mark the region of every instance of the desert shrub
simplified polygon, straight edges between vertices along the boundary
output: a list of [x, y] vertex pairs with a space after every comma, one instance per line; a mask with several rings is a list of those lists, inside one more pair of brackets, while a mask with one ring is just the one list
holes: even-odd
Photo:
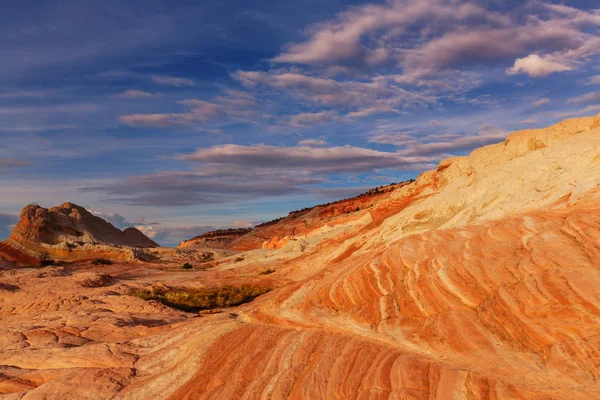
[[204, 253], [201, 258], [201, 261], [212, 261], [214, 258], [214, 254], [209, 252], [205, 253]]
[[102, 258], [98, 258], [92, 261], [93, 266], [94, 265], [111, 265], [112, 263], [113, 262], [107, 259]]
[[274, 269], [269, 268], [264, 270], [263, 270], [259, 272], [259, 275], [266, 275], [271, 274], [277, 271]]
[[183, 265], [183, 269], [184, 269], [188, 270], [193, 268], [193, 266], [189, 263], [184, 263]]
[[56, 263], [54, 261], [47, 252], [42, 252], [39, 259], [40, 266], [43, 267], [53, 265]]
[[168, 306], [185, 311], [197, 311], [216, 308], [236, 306], [251, 301], [255, 298], [270, 291], [270, 288], [247, 285], [237, 286], [226, 286], [207, 288], [167, 288], [163, 287], [132, 291], [130, 294], [146, 300], [153, 300], [158, 301]]

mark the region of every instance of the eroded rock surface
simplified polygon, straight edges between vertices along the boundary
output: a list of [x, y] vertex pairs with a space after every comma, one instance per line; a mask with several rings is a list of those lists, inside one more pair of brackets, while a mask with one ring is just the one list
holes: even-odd
[[41, 253], [45, 252], [54, 257], [65, 259], [83, 258], [86, 253], [91, 257], [95, 256], [99, 257], [104, 256], [122, 258], [126, 258], [130, 252], [118, 249], [118, 247], [145, 248], [153, 248], [159, 245], [147, 237], [136, 228], [128, 228], [123, 231], [116, 228], [111, 224], [92, 214], [83, 207], [68, 202], [59, 206], [48, 209], [33, 204], [25, 207], [21, 213], [21, 218], [10, 236], [2, 245], [0, 250], [8, 256], [24, 261], [28, 258], [36, 258]]
[[[279, 236], [271, 248], [226, 254], [207, 270], [182, 271], [158, 264], [134, 262], [100, 267], [83, 263], [61, 268], [23, 269], [1, 276], [0, 329], [0, 390], [8, 398], [57, 398], [73, 392], [76, 398], [91, 398], [80, 384], [86, 381], [97, 399], [381, 399], [422, 400], [473, 399], [596, 400], [600, 396], [600, 117], [566, 121], [551, 128], [513, 133], [503, 144], [481, 148], [468, 156], [446, 160], [435, 170], [422, 174], [415, 182], [399, 187], [371, 207], [337, 215], [300, 234]], [[249, 284], [269, 286], [275, 289], [244, 305], [215, 314], [186, 313], [127, 295], [132, 288], [158, 284], [189, 287]]]

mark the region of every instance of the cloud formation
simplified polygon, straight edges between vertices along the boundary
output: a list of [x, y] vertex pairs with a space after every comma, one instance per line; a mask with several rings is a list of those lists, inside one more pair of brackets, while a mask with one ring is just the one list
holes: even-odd
[[326, 141], [322, 139], [306, 139], [298, 142], [298, 146], [317, 147], [328, 145]]
[[534, 100], [532, 103], [532, 107], [534, 108], [538, 108], [551, 104], [551, 100], [548, 98], [542, 98], [540, 99]]
[[127, 90], [124, 92], [118, 95], [119, 97], [129, 99], [138, 99], [151, 98], [155, 96], [156, 95], [149, 92], [141, 90], [131, 89], [132, 90]]
[[553, 60], [549, 57], [541, 57], [536, 54], [532, 54], [526, 57], [517, 59], [512, 67], [506, 70], [509, 75], [526, 74], [532, 77], [543, 77], [556, 72], [571, 71], [573, 68], [569, 66]]
[[297, 146], [279, 146], [257, 145], [249, 146], [228, 144], [199, 149], [195, 153], [179, 155], [179, 159], [190, 163], [194, 170], [190, 172], [159, 172], [154, 174], [130, 177], [117, 182], [99, 186], [82, 188], [86, 191], [99, 191], [110, 195], [113, 201], [145, 206], [186, 206], [198, 204], [211, 204], [242, 200], [248, 198], [257, 199], [265, 197], [298, 194], [310, 194], [312, 190], [316, 190], [315, 185], [326, 183], [331, 174], [372, 173], [382, 169], [401, 170], [417, 170], [434, 166], [435, 157], [405, 155], [395, 152], [384, 152], [350, 146], [326, 147], [316, 147], [310, 143]]
[[469, 151], [479, 147], [504, 141], [508, 134], [506, 131], [487, 125], [479, 126], [478, 134], [474, 135], [448, 134], [432, 134], [424, 136], [417, 136], [408, 132], [398, 132], [382, 133], [375, 135], [370, 138], [370, 142], [374, 143], [387, 144], [393, 145], [399, 148], [397, 154], [404, 156], [420, 157], [437, 156], [438, 159], [448, 155]]
[[[156, 242], [164, 246], [174, 246], [178, 244], [182, 241], [215, 229], [215, 227], [206, 225], [194, 226], [167, 227], [159, 222], [139, 220], [134, 223], [129, 221], [123, 216], [117, 213], [107, 213], [95, 210], [89, 209], [92, 214], [103, 219], [122, 231], [123, 230], [130, 227], [134, 227]], [[0, 214], [0, 225], [2, 221], [3, 214]]]
[[[315, 77], [295, 72], [283, 72], [274, 70], [265, 72], [249, 71], [238, 71], [231, 76], [249, 89], [257, 89], [262, 87], [276, 89], [297, 99], [319, 107], [332, 107], [353, 112], [352, 118], [366, 117], [378, 112], [399, 110], [405, 108], [424, 106], [435, 102], [436, 98], [429, 94], [412, 92], [398, 85], [394, 76], [381, 76], [362, 81], [339, 81], [334, 79], [322, 77]], [[313, 114], [322, 117], [329, 111], [324, 110]], [[308, 117], [307, 113], [300, 118]], [[335, 114], [329, 112], [330, 117]]]
[[203, 234], [216, 229], [215, 227], [206, 225], [173, 227], [165, 227], [158, 223], [146, 224], [141, 223], [136, 225], [135, 227], [151, 239], [163, 246], [169, 246], [173, 247], [176, 246], [183, 241]]
[[214, 97], [211, 102], [197, 99], [187, 99], [176, 102], [180, 105], [184, 106], [187, 110], [181, 113], [128, 114], [119, 117], [120, 122], [129, 126], [144, 127], [163, 128], [201, 124], [222, 117], [229, 117], [236, 120], [248, 122], [252, 122], [254, 118], [259, 118], [255, 98], [252, 94], [240, 91], [225, 89], [224, 94]]
[[134, 225], [133, 223], [129, 222], [126, 218], [119, 214], [115, 213], [107, 213], [91, 209], [87, 209], [90, 213], [110, 223], [115, 227], [121, 230], [129, 227], [133, 227]]
[[415, 157], [405, 157], [397, 154], [350, 146], [344, 146], [321, 148], [304, 146], [290, 147], [260, 145], [248, 146], [229, 144], [199, 150], [191, 154], [178, 156], [180, 159], [189, 161], [266, 169], [291, 170], [299, 170], [324, 173], [359, 172], [371, 172], [375, 170], [384, 168], [401, 169], [414, 169], [413, 165], [431, 162], [433, 160]]
[[591, 92], [581, 96], [568, 99], [567, 103], [570, 104], [580, 104], [599, 103], [600, 101], [600, 92], [596, 91], [595, 92]]
[[[307, 41], [288, 45], [273, 61], [281, 63], [315, 66], [331, 66], [368, 69], [389, 63], [399, 66], [403, 71], [401, 78], [404, 82], [415, 82], [427, 76], [433, 76], [445, 69], [494, 62], [516, 60], [512, 68], [506, 70], [510, 74], [525, 73], [535, 77], [573, 69], [566, 61], [573, 63], [600, 51], [596, 36], [585, 29], [590, 26], [600, 26], [598, 14], [563, 6], [534, 2], [529, 2], [516, 13], [502, 13], [469, 1], [427, 0], [392, 0], [382, 5], [369, 4], [352, 8], [339, 14], [330, 20], [313, 25], [306, 31]], [[518, 18], [524, 13], [528, 18]]]
[[185, 78], [168, 76], [163, 76], [155, 75], [151, 77], [152, 82], [163, 85], [168, 85], [178, 87], [194, 87], [196, 84], [194, 80]]

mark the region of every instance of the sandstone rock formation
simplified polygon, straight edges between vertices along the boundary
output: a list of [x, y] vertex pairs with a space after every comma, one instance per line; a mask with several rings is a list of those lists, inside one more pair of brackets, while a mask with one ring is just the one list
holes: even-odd
[[223, 249], [227, 249], [231, 247], [231, 243], [236, 240], [252, 231], [250, 228], [239, 228], [237, 229], [224, 229], [208, 232], [188, 240], [184, 241], [178, 245], [178, 248], [204, 248]]
[[156, 243], [135, 228], [128, 228], [122, 231], [100, 218], [93, 215], [83, 207], [68, 202], [59, 206], [48, 209], [35, 205], [29, 205], [22, 210], [20, 220], [9, 237], [3, 244], [2, 249], [4, 253], [9, 254], [23, 253], [22, 257], [35, 257], [44, 251], [57, 258], [83, 258], [82, 254], [86, 252], [92, 253], [97, 252], [99, 256], [106, 253], [123, 253], [115, 248], [121, 246], [146, 248], [159, 247]]
[[305, 235], [330, 224], [345, 223], [356, 218], [360, 211], [370, 209], [384, 201], [396, 190], [412, 182], [412, 181], [396, 184], [392, 184], [373, 189], [358, 196], [326, 204], [291, 212], [285, 217], [258, 225], [252, 229], [233, 229], [213, 231], [181, 243], [178, 247], [182, 248], [195, 247], [202, 247], [240, 251], [245, 251], [264, 248], [269, 249], [277, 249], [283, 247], [287, 241], [282, 242], [282, 239]]
[[[423, 173], [415, 182], [399, 187], [371, 207], [323, 220], [313, 228], [291, 236], [280, 249], [260, 249], [234, 254], [205, 271], [178, 272], [143, 263], [116, 264], [102, 268], [86, 265], [41, 270], [21, 269], [0, 279], [0, 393], [9, 398], [64, 398], [67, 392], [77, 398], [112, 399], [371, 399], [432, 400], [464, 399], [499, 400], [597, 400], [600, 394], [600, 116], [567, 121], [546, 129], [515, 132], [503, 143], [478, 149], [468, 156], [443, 161], [436, 170]], [[175, 286], [266, 285], [275, 289], [247, 304], [213, 315], [184, 313], [154, 302], [126, 295], [130, 289], [158, 283]], [[279, 231], [268, 239], [289, 235]]]

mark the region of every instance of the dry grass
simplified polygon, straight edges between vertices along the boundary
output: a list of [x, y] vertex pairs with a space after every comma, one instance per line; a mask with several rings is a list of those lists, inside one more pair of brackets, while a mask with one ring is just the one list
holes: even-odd
[[159, 301], [167, 306], [185, 311], [196, 311], [226, 307], [236, 306], [251, 301], [255, 298], [270, 291], [270, 288], [246, 285], [238, 287], [232, 286], [227, 286], [208, 288], [154, 288], [146, 290], [135, 290], [130, 294], [146, 300], [152, 300]]

